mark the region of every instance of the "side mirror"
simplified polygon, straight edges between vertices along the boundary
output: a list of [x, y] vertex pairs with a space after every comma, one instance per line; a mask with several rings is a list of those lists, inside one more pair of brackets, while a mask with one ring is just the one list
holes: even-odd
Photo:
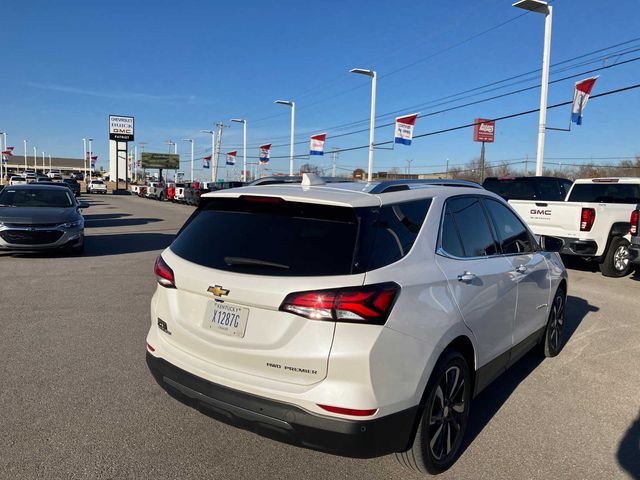
[[78, 209], [85, 209], [90, 207], [90, 205], [88, 203], [84, 202], [79, 202], [78, 207]]
[[542, 249], [548, 252], [560, 252], [563, 248], [565, 243], [563, 239], [557, 237], [545, 235], [541, 235], [539, 240], [541, 245]]

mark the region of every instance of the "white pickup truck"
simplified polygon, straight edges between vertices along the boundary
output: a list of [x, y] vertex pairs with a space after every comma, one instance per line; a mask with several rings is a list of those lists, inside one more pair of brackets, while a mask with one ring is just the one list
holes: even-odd
[[598, 263], [603, 276], [620, 277], [627, 275], [633, 267], [630, 261], [630, 247], [629, 222], [631, 213], [640, 201], [640, 178], [620, 177], [609, 178], [579, 179], [574, 182], [564, 201], [530, 201], [510, 200], [509, 202], [530, 227], [535, 234], [555, 236], [564, 239], [565, 245], [561, 253], [567, 255], [576, 255]]

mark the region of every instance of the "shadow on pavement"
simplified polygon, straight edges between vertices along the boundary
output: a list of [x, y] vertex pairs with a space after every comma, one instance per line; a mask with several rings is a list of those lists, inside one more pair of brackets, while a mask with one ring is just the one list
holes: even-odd
[[618, 462], [623, 469], [630, 474], [633, 479], [640, 479], [640, 413], [638, 417], [625, 433], [618, 447], [617, 454]]
[[[518, 361], [477, 396], [473, 401], [463, 448], [463, 453], [490, 421], [522, 381], [538, 367], [544, 359], [543, 355], [534, 349]], [[598, 307], [591, 305], [584, 299], [573, 296], [567, 296], [564, 336], [565, 345], [588, 313], [598, 311]], [[562, 361], [562, 351], [559, 356], [549, 361]]]
[[576, 270], [588, 272], [599, 272], [599, 264], [595, 262], [586, 260], [582, 258], [577, 256], [567, 255], [562, 255], [561, 257], [566, 268]]
[[171, 244], [176, 235], [160, 233], [149, 232], [147, 233], [128, 233], [100, 235], [93, 235], [85, 237], [85, 257], [91, 257], [135, 253], [158, 250], [162, 250]]
[[87, 214], [83, 215], [85, 221], [91, 221], [109, 219], [119, 218], [131, 216], [131, 214], [127, 213], [108, 213], [104, 214]]
[[127, 226], [131, 226], [142, 225], [155, 222], [161, 221], [163, 219], [157, 218], [115, 218], [107, 219], [109, 218], [101, 219], [87, 219], [85, 216], [85, 227], [88, 228], [116, 227]]

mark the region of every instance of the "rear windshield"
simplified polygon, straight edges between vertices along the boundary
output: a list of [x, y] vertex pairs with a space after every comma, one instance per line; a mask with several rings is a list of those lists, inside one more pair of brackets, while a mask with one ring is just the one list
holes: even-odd
[[238, 198], [208, 199], [206, 204], [192, 216], [171, 245], [171, 250], [184, 259], [210, 268], [241, 273], [276, 276], [315, 276], [356, 274], [379, 268], [399, 260], [411, 250], [432, 200], [426, 199], [381, 207], [353, 208], [276, 200], [269, 201], [262, 197], [245, 196]]
[[606, 203], [629, 204], [635, 204], [640, 202], [640, 184], [606, 183], [586, 183], [584, 184], [575, 184], [568, 200], [572, 202], [589, 202]]

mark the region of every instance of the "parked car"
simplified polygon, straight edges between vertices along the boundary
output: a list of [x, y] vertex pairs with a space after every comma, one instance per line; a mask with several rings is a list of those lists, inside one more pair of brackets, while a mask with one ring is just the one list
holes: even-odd
[[563, 241], [552, 237], [540, 237], [545, 251], [506, 201], [482, 188], [413, 182], [346, 183], [335, 186], [309, 176], [299, 185], [274, 185], [227, 189], [205, 194], [199, 207], [154, 264], [158, 286], [151, 302], [151, 325], [147, 338], [147, 363], [157, 382], [174, 396], [236, 426], [308, 448], [352, 457], [372, 457], [394, 453], [402, 463], [424, 472], [439, 473], [453, 464], [461, 451], [472, 397], [534, 346], [547, 356], [555, 356], [561, 350], [568, 276], [557, 252]]
[[105, 183], [101, 180], [96, 180], [94, 179], [89, 182], [86, 188], [87, 192], [87, 193], [92, 194], [97, 193], [102, 194], [106, 194], [107, 192], [107, 187]]
[[62, 178], [61, 171], [58, 169], [52, 169], [46, 174], [52, 179], [58, 176], [61, 178]]
[[166, 192], [166, 200], [169, 201], [173, 202], [175, 198], [176, 183], [171, 183], [167, 185]]
[[61, 184], [33, 184], [9, 186], [0, 192], [0, 249], [11, 250], [67, 249], [76, 254], [81, 254], [84, 249], [84, 221], [79, 209], [88, 208], [87, 204], [79, 203], [68, 187]]
[[184, 201], [185, 195], [185, 191], [186, 183], [182, 182], [179, 182], [175, 184], [175, 189], [174, 194], [173, 201], [177, 203], [181, 203]]
[[80, 184], [74, 179], [70, 178], [68, 179], [64, 179], [63, 182], [65, 184], [71, 189], [76, 197], [79, 197], [81, 194], [80, 188]]
[[148, 182], [146, 190], [145, 195], [147, 198], [158, 199], [159, 195], [163, 188], [163, 184], [160, 182]]
[[484, 188], [497, 194], [507, 200], [527, 200], [550, 201], [560, 201], [564, 200], [573, 182], [565, 178], [537, 176], [527, 176], [515, 177], [512, 176], [508, 177], [487, 177], [482, 184]]
[[565, 201], [555, 202], [546, 202], [510, 200], [510, 203], [536, 234], [553, 235], [563, 238], [565, 244], [561, 254], [579, 256], [598, 264], [603, 275], [611, 277], [623, 277], [630, 273], [632, 266], [629, 260], [629, 217], [636, 204], [640, 202], [640, 178], [622, 177], [609, 178], [579, 179], [574, 182]]
[[640, 270], [640, 202], [632, 212], [630, 218], [630, 227], [629, 231], [630, 237], [630, 258], [632, 262], [636, 265], [636, 270]]
[[19, 176], [15, 175], [10, 178], [9, 183], [10, 186], [17, 185], [26, 184], [28, 183], [26, 178], [22, 176]]

